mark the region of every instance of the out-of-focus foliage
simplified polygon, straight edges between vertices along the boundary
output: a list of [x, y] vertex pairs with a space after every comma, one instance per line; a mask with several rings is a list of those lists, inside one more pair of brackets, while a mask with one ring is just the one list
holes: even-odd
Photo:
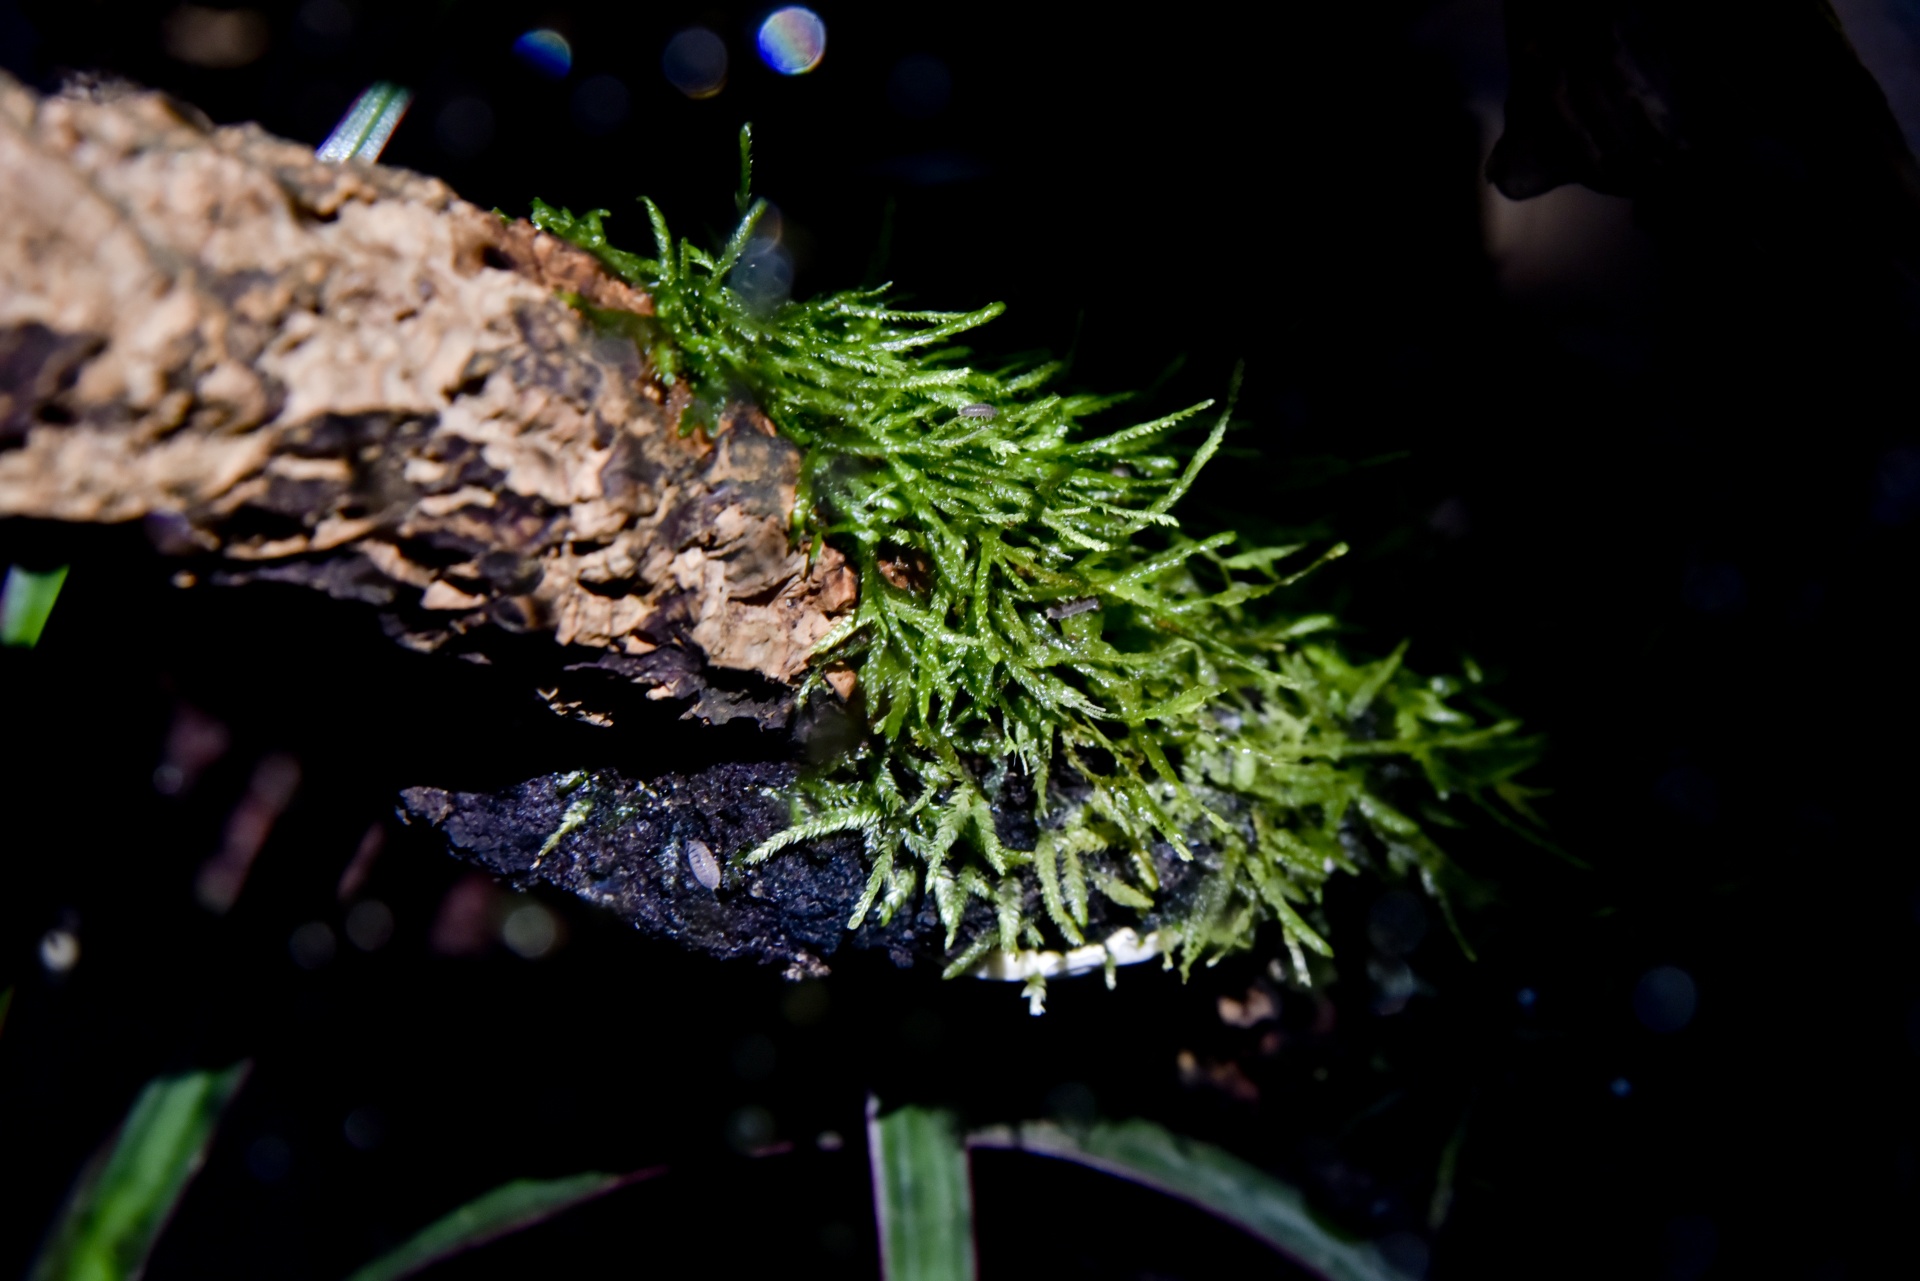
[[116, 1134], [81, 1173], [30, 1276], [30, 1281], [127, 1281], [140, 1276], [157, 1237], [204, 1160], [221, 1115], [245, 1079], [249, 1064], [241, 1063], [220, 1071], [199, 1071], [158, 1078], [146, 1085]]
[[399, 1281], [451, 1257], [542, 1222], [645, 1176], [625, 1176], [597, 1173], [587, 1173], [550, 1180], [517, 1180], [503, 1185], [463, 1205], [428, 1226], [401, 1245], [355, 1271], [347, 1281]]
[[1399, 1281], [1400, 1276], [1370, 1244], [1349, 1240], [1327, 1228], [1311, 1214], [1298, 1190], [1216, 1147], [1176, 1135], [1149, 1121], [1100, 1122], [1083, 1130], [1070, 1130], [1044, 1121], [985, 1130], [968, 1137], [971, 1146], [1015, 1149], [1086, 1166], [1183, 1200], [1249, 1233], [1328, 1281]]
[[13, 565], [7, 572], [4, 585], [0, 590], [0, 645], [31, 648], [37, 645], [66, 579], [68, 567], [64, 566], [40, 574]]
[[971, 1195], [966, 1153], [951, 1114], [942, 1111], [904, 1106], [881, 1116], [870, 1099], [868, 1133], [883, 1276], [888, 1281], [971, 1281], [975, 1274]]

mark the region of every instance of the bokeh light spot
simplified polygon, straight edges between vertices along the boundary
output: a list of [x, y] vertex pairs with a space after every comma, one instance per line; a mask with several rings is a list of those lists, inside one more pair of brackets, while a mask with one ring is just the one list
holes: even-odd
[[289, 953], [295, 964], [304, 970], [313, 971], [325, 965], [333, 959], [336, 951], [336, 941], [332, 929], [324, 922], [314, 921], [302, 925], [293, 931], [288, 942]]
[[293, 1154], [290, 1145], [280, 1136], [268, 1134], [257, 1139], [248, 1147], [245, 1160], [248, 1170], [258, 1182], [269, 1185], [278, 1184], [286, 1179], [291, 1169]]
[[764, 62], [775, 71], [790, 76], [805, 74], [818, 66], [824, 54], [827, 28], [818, 15], [805, 7], [791, 6], [776, 11], [765, 20], [759, 30], [757, 40], [758, 50]]
[[549, 909], [537, 903], [524, 903], [507, 915], [501, 927], [501, 937], [507, 947], [522, 958], [532, 960], [543, 957], [553, 950], [559, 940], [559, 920]]
[[480, 98], [468, 94], [451, 98], [436, 115], [434, 128], [436, 140], [443, 152], [454, 158], [463, 159], [477, 155], [489, 145], [494, 135], [494, 114], [489, 104]]
[[393, 914], [386, 904], [377, 900], [368, 900], [357, 904], [347, 913], [344, 930], [350, 942], [358, 949], [368, 952], [377, 950], [389, 942], [394, 932], [395, 922]]
[[536, 71], [555, 79], [563, 77], [571, 70], [572, 53], [569, 43], [559, 32], [545, 27], [524, 32], [514, 43], [513, 52]]
[[76, 933], [66, 929], [52, 929], [42, 937], [39, 947], [39, 958], [43, 966], [49, 973], [57, 975], [69, 972], [76, 966], [80, 956], [80, 944]]
[[751, 1154], [765, 1147], [772, 1141], [775, 1130], [774, 1119], [771, 1113], [763, 1107], [748, 1105], [737, 1110], [727, 1118], [726, 1130], [729, 1146], [741, 1154]]
[[162, 24], [162, 40], [167, 53], [177, 60], [199, 67], [216, 70], [238, 69], [257, 61], [266, 50], [269, 42], [269, 25], [264, 15], [253, 9], [229, 9], [183, 3], [166, 16]]
[[377, 1148], [384, 1141], [386, 1130], [384, 1118], [378, 1109], [370, 1106], [354, 1108], [344, 1119], [342, 1128], [343, 1138], [354, 1149], [364, 1152]]
[[589, 135], [598, 136], [611, 132], [627, 120], [630, 106], [630, 95], [625, 83], [615, 76], [602, 74], [587, 78], [574, 92], [571, 103], [572, 113], [577, 125]]
[[933, 116], [946, 107], [951, 98], [952, 78], [947, 66], [938, 58], [924, 54], [915, 54], [901, 59], [890, 72], [887, 87], [888, 100], [895, 110], [910, 118], [923, 119]]
[[1695, 1014], [1698, 1002], [1697, 987], [1691, 975], [1676, 966], [1660, 966], [1649, 971], [1641, 977], [1634, 990], [1632, 1002], [1635, 1015], [1648, 1030], [1662, 1034], [1678, 1032], [1688, 1026]]
[[668, 43], [662, 53], [662, 70], [669, 82], [691, 99], [704, 99], [717, 95], [726, 86], [729, 60], [725, 42], [715, 32], [703, 27], [692, 27], [679, 32]]
[[1626, 1099], [1632, 1092], [1632, 1084], [1626, 1077], [1617, 1077], [1610, 1082], [1609, 1091], [1617, 1098]]
[[755, 1033], [742, 1038], [735, 1046], [732, 1057], [732, 1064], [735, 1075], [742, 1080], [762, 1080], [772, 1075], [775, 1069], [777, 1056], [775, 1044], [765, 1035]]
[[817, 1023], [826, 1016], [830, 1005], [830, 999], [826, 985], [818, 980], [804, 980], [789, 987], [782, 999], [782, 1013], [789, 1022], [797, 1026], [807, 1026]]

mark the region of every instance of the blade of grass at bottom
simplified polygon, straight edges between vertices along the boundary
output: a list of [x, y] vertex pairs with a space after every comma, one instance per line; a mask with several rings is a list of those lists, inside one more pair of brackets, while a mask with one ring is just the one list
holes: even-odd
[[623, 1175], [588, 1173], [551, 1180], [517, 1180], [503, 1185], [473, 1200], [434, 1222], [395, 1249], [355, 1271], [347, 1281], [398, 1281], [455, 1255], [544, 1222], [568, 1210], [627, 1185], [664, 1172], [664, 1167]]
[[1083, 1132], [1072, 1132], [1050, 1123], [1031, 1122], [1012, 1127], [994, 1127], [968, 1136], [969, 1146], [1016, 1150], [1073, 1162], [1183, 1200], [1245, 1231], [1327, 1281], [1405, 1281], [1371, 1245], [1341, 1239], [1312, 1216], [1298, 1190], [1218, 1148], [1181, 1137], [1144, 1120], [1096, 1124]]
[[16, 566], [9, 567], [0, 596], [0, 645], [31, 648], [37, 644], [57, 600], [68, 572], [66, 565], [40, 574]]
[[882, 1274], [886, 1281], [972, 1281], [975, 1271], [970, 1190], [966, 1152], [950, 1113], [906, 1106], [880, 1117], [876, 1099], [868, 1098], [868, 1139], [882, 1258]]
[[157, 1078], [145, 1087], [115, 1135], [84, 1168], [31, 1274], [30, 1281], [131, 1281], [141, 1275], [153, 1245], [192, 1178], [201, 1167], [220, 1117], [244, 1080], [250, 1065], [244, 1061], [226, 1069]]

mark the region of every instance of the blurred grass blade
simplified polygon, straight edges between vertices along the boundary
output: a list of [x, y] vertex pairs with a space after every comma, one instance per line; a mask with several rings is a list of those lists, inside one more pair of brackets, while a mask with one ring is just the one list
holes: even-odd
[[13, 997], [13, 988], [9, 987], [0, 991], [0, 1033], [3, 1033]]
[[45, 573], [30, 572], [16, 565], [9, 568], [4, 585], [0, 590], [0, 645], [31, 648], [37, 644], [67, 576], [68, 567], [63, 566]]
[[220, 1117], [243, 1082], [250, 1065], [244, 1061], [226, 1069], [157, 1078], [144, 1088], [116, 1134], [84, 1168], [30, 1276], [30, 1281], [131, 1281], [141, 1275], [154, 1243], [187, 1186], [202, 1165]]
[[1312, 1217], [1299, 1191], [1220, 1149], [1179, 1137], [1150, 1122], [1136, 1120], [1095, 1125], [1079, 1134], [1048, 1123], [1031, 1122], [1015, 1127], [995, 1127], [969, 1136], [968, 1145], [1018, 1150], [1073, 1162], [1158, 1191], [1198, 1207], [1256, 1237], [1326, 1281], [1405, 1281], [1371, 1245], [1342, 1239]]
[[328, 137], [316, 150], [316, 158], [324, 162], [339, 163], [351, 159], [372, 162], [378, 159], [411, 103], [411, 92], [399, 85], [384, 80], [373, 84], [359, 96]]
[[391, 1251], [354, 1272], [347, 1281], [398, 1281], [455, 1255], [548, 1220], [576, 1206], [664, 1171], [664, 1166], [627, 1175], [588, 1173], [551, 1180], [518, 1180], [504, 1184], [449, 1213]]
[[950, 1113], [907, 1107], [879, 1117], [876, 1099], [868, 1098], [868, 1135], [884, 1281], [972, 1281], [975, 1269], [970, 1188], [966, 1153]]

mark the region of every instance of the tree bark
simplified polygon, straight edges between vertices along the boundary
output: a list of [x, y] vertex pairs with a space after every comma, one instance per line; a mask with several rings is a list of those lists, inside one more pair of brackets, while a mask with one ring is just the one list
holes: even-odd
[[[771, 728], [787, 724], [810, 650], [855, 599], [856, 577], [830, 547], [811, 559], [788, 536], [800, 455], [751, 405], [728, 405], [713, 430], [682, 430], [687, 391], [662, 384], [632, 340], [596, 332], [560, 294], [648, 316], [653, 303], [580, 250], [465, 203], [438, 180], [372, 164], [320, 164], [308, 149], [249, 126], [217, 128], [163, 95], [126, 88], [78, 89], [45, 99], [0, 76], [0, 515], [98, 522], [144, 521], [161, 551], [189, 558], [179, 582], [291, 581], [378, 606], [396, 640], [481, 661], [506, 632], [549, 636], [571, 660], [689, 703], [689, 715], [716, 722], [746, 715]], [[594, 720], [608, 710], [554, 694], [562, 710]]]

